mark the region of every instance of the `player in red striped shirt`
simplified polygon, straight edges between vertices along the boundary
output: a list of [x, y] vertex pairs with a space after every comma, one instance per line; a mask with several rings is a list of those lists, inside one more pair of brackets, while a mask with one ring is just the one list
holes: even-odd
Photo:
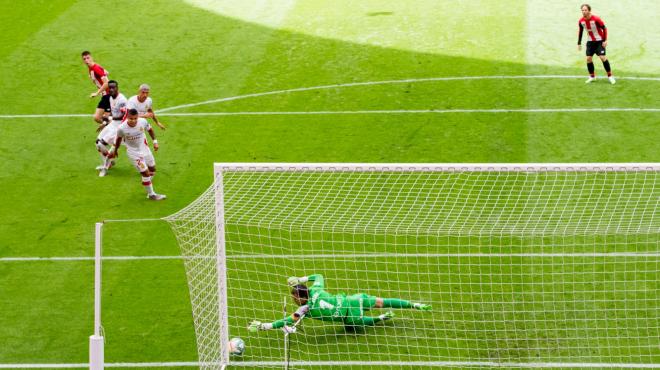
[[581, 50], [581, 46], [582, 36], [585, 30], [587, 31], [586, 56], [587, 67], [589, 72], [589, 77], [585, 83], [590, 83], [595, 80], [595, 70], [592, 57], [595, 53], [600, 58], [607, 73], [610, 83], [613, 84], [616, 82], [612, 74], [609, 62], [606, 56], [607, 36], [607, 29], [602, 19], [591, 13], [591, 6], [588, 4], [581, 4], [581, 11], [583, 16], [579, 21], [578, 46], [578, 50]]
[[[81, 55], [84, 63], [87, 65], [90, 78], [97, 88], [95, 92], [90, 94], [90, 99], [100, 95], [106, 96], [109, 92], [108, 85], [109, 81], [108, 76], [108, 72], [101, 66], [95, 63], [89, 51], [83, 51]], [[109, 100], [102, 97], [101, 101], [98, 104], [94, 115], [94, 119], [97, 123], [102, 124], [104, 120], [109, 121], [109, 119], [106, 119], [107, 115], [110, 111], [110, 107]]]

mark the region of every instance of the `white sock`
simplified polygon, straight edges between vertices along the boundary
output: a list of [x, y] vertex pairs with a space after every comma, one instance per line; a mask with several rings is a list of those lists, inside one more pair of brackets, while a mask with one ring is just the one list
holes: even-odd
[[151, 177], [150, 176], [148, 177], [142, 177], [142, 183], [144, 187], [147, 192], [147, 195], [154, 195], [153, 185], [151, 181]]

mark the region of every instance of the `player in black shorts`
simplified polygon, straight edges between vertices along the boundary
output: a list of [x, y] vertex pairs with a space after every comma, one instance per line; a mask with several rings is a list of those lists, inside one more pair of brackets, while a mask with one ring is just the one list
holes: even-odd
[[583, 16], [578, 23], [579, 27], [578, 40], [578, 50], [581, 50], [581, 44], [583, 33], [587, 31], [586, 58], [586, 62], [590, 77], [585, 82], [590, 83], [595, 80], [595, 70], [592, 58], [595, 53], [600, 58], [607, 73], [610, 83], [613, 84], [616, 82], [612, 74], [609, 61], [606, 55], [607, 37], [607, 29], [602, 19], [591, 13], [591, 6], [588, 4], [582, 4], [581, 11]]
[[100, 124], [106, 122], [104, 123], [109, 123], [110, 119], [111, 105], [110, 100], [110, 96], [111, 95], [107, 94], [102, 96], [97, 106], [96, 111], [94, 117], [96, 122]]

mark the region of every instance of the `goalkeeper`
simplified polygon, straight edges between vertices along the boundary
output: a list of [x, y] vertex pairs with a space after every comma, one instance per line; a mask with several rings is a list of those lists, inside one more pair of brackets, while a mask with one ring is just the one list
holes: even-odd
[[[375, 308], [407, 308], [425, 311], [431, 311], [431, 305], [419, 303], [412, 303], [406, 300], [391, 298], [382, 298], [368, 295], [363, 293], [347, 296], [343, 294], [333, 295], [325, 291], [323, 275], [315, 274], [307, 277], [290, 277], [287, 282], [292, 289], [293, 300], [300, 306], [296, 312], [286, 318], [269, 323], [264, 323], [254, 320], [248, 327], [249, 332], [256, 332], [260, 330], [266, 330], [275, 329], [294, 324], [306, 317], [324, 321], [341, 322], [347, 327], [364, 326], [372, 326], [379, 322], [393, 318], [395, 313], [391, 310], [377, 316], [364, 316], [365, 312]], [[312, 286], [307, 288], [306, 282], [313, 282]]]

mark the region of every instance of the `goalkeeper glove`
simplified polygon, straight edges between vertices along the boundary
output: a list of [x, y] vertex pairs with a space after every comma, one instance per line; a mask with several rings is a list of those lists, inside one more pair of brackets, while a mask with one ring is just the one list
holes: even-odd
[[295, 277], [289, 277], [287, 280], [288, 285], [292, 287], [297, 285], [306, 283], [308, 281], [308, 277], [299, 277], [301, 278]]
[[380, 318], [383, 320], [387, 320], [392, 319], [395, 315], [396, 314], [392, 311], [388, 311], [381, 315], [380, 314]]
[[252, 333], [255, 333], [260, 330], [264, 330], [261, 322], [257, 320], [253, 320], [249, 325], [248, 327], [248, 331]]

